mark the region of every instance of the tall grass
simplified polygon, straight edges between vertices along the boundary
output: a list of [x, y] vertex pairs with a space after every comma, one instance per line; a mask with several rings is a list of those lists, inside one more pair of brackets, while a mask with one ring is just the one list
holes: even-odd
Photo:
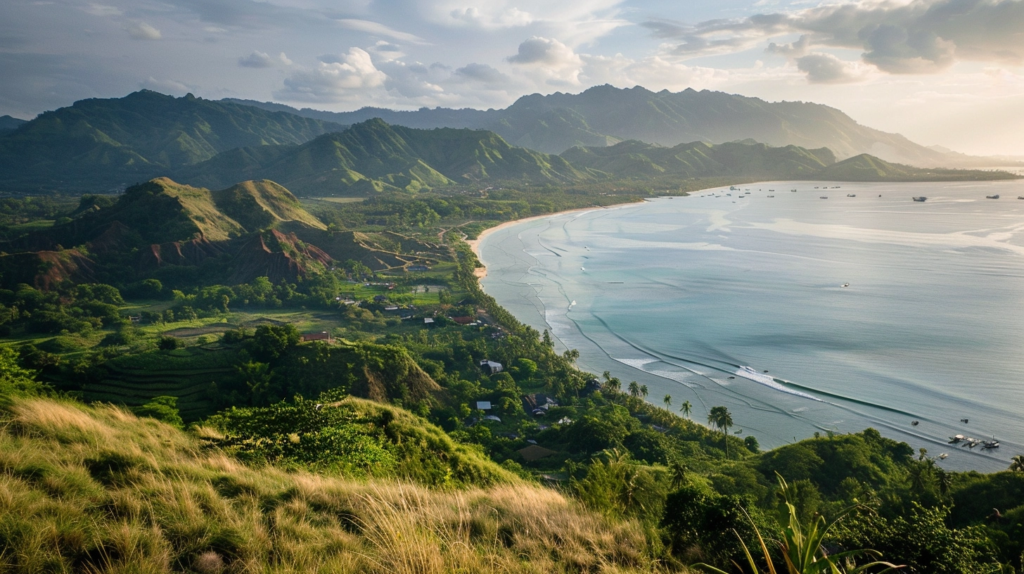
[[3, 409], [0, 433], [0, 572], [194, 573], [363, 572], [427, 573], [454, 572], [623, 572], [660, 570], [640, 526], [632, 522], [615, 522], [589, 512], [552, 490], [520, 482], [486, 489], [439, 490], [406, 483], [382, 481], [364, 482], [267, 467], [251, 469], [194, 437], [152, 419], [140, 419], [115, 407], [86, 407], [76, 403], [39, 399], [11, 399]]

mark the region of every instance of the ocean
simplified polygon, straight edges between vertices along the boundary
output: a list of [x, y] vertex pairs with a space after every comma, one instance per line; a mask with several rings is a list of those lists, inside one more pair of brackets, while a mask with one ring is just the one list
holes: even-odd
[[[1012, 456], [1024, 453], [1024, 199], [1024, 182], [890, 183], [767, 182], [698, 192], [687, 197], [659, 198], [639, 204], [556, 215], [499, 229], [480, 242], [481, 259], [489, 271], [481, 286], [524, 323], [552, 333], [559, 348], [578, 348], [580, 368], [647, 385], [649, 401], [660, 406], [667, 394], [675, 411], [686, 400], [694, 406], [691, 418], [704, 423], [709, 408], [723, 404], [731, 411], [738, 437], [754, 435], [765, 449], [830, 432], [847, 433], [874, 427], [887, 436], [927, 450], [947, 470], [1005, 470]], [[996, 450], [948, 443], [956, 435], [1000, 442]]]

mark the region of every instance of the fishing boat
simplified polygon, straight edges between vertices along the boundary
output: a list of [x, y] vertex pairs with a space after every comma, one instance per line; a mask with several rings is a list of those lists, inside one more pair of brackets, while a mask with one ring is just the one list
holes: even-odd
[[843, 288], [849, 287], [850, 283], [846, 282], [848, 283], [844, 283], [840, 286]]
[[943, 453], [939, 455], [939, 459], [942, 460], [946, 459], [949, 455], [947, 453]]
[[820, 199], [828, 199], [828, 197], [826, 196], [820, 196]]
[[957, 434], [956, 436], [950, 437], [949, 444], [954, 444], [959, 443], [965, 440], [966, 438], [965, 436], [961, 434]]
[[847, 194], [847, 197], [852, 198], [856, 197], [856, 194]]
[[1001, 197], [998, 194], [994, 195], [986, 196], [986, 199], [995, 199], [997, 200]]
[[985, 441], [981, 444], [983, 449], [994, 449], [999, 448], [1000, 445], [999, 442], [994, 439], [990, 441]]
[[913, 201], [916, 202], [925, 202], [927, 199], [927, 197], [922, 196], [918, 196], [916, 197], [912, 197]]

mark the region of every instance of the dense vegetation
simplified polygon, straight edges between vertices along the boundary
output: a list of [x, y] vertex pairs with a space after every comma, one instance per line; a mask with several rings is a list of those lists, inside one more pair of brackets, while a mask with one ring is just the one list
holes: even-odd
[[[91, 197], [39, 216], [69, 219], [44, 229], [18, 230], [5, 245], [78, 252], [92, 281], [45, 266], [26, 270], [9, 261], [0, 293], [0, 418], [0, 565], [9, 571], [240, 572], [281, 571], [685, 571], [698, 562], [729, 570], [748, 548], [758, 568], [785, 563], [783, 555], [800, 545], [790, 534], [818, 528], [823, 538], [806, 549], [823, 565], [826, 556], [869, 548], [915, 572], [964, 573], [1021, 571], [1024, 542], [1024, 459], [1015, 470], [989, 474], [946, 472], [926, 455], [868, 429], [856, 434], [819, 436], [763, 453], [755, 438], [731, 435], [732, 416], [723, 406], [692, 422], [690, 404], [655, 406], [643, 385], [580, 371], [573, 351], [556, 352], [550, 337], [521, 324], [478, 287], [476, 257], [463, 240], [500, 221], [566, 209], [635, 200], [642, 188], [528, 188], [449, 193], [386, 193], [358, 202], [306, 201], [269, 182], [249, 183], [214, 192], [159, 180], [136, 187], [115, 201]], [[237, 275], [239, 248], [197, 263], [184, 255], [258, 241], [261, 255]], [[159, 245], [162, 261], [181, 253], [175, 264], [144, 265]], [[482, 368], [482, 360], [501, 363], [501, 372]], [[707, 187], [710, 180], [691, 180], [685, 186]], [[860, 554], [861, 566], [876, 558]]]

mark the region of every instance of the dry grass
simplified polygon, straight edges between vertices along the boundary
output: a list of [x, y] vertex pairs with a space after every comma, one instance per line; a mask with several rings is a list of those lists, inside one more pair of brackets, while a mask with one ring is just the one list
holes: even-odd
[[36, 400], [13, 400], [3, 414], [4, 426], [0, 434], [0, 572], [216, 573], [365, 572], [423, 574], [449, 572], [624, 572], [660, 570], [641, 528], [635, 523], [616, 523], [589, 512], [554, 491], [524, 483], [484, 489], [436, 490], [398, 482], [366, 482], [265, 468], [253, 470], [215, 450], [204, 449], [200, 440], [151, 419], [140, 419], [113, 407], [90, 408], [72, 403]]

